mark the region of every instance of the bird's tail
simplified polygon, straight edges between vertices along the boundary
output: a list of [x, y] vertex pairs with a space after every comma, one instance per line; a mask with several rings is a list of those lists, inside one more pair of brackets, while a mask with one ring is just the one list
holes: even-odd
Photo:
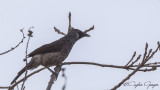
[[22, 74], [26, 71], [26, 67], [24, 67], [20, 72], [19, 70], [18, 74], [11, 83], [12, 85]]

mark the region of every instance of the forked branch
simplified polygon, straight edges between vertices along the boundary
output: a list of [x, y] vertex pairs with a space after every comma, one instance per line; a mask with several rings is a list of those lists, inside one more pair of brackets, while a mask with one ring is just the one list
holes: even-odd
[[[68, 32], [70, 32], [72, 26], [71, 25], [71, 13], [70, 11], [68, 15], [69, 23], [68, 28]], [[59, 28], [54, 27], [55, 32], [58, 32], [56, 33], [63, 35], [67, 35], [65, 33], [58, 29]], [[86, 33], [94, 29], [94, 25], [88, 29], [84, 31]]]
[[[148, 49], [148, 43], [146, 43], [145, 50], [142, 61], [141, 62], [133, 72], [131, 73], [125, 78], [117, 85], [110, 90], [115, 90], [120, 87], [123, 83], [132, 77], [136, 72], [140, 70], [140, 68], [144, 67], [145, 64], [153, 57], [160, 47], [159, 41], [157, 44], [158, 44], [157, 49], [156, 50], [152, 52], [152, 49], [149, 50], [149, 54], [147, 51]], [[153, 69], [157, 69], [155, 68], [153, 67]], [[146, 54], [148, 53], [148, 55]]]

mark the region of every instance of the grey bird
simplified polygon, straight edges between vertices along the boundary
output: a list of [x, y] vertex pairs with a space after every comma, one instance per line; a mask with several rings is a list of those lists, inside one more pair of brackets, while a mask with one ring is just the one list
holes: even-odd
[[11, 83], [12, 84], [27, 70], [31, 70], [36, 68], [41, 65], [47, 67], [53, 66], [56, 65], [54, 66], [61, 64], [68, 56], [74, 44], [80, 39], [84, 37], [89, 37], [91, 36], [85, 33], [80, 30], [72, 28], [71, 29], [69, 33], [68, 31], [68, 34], [58, 40], [55, 41], [49, 44], [46, 44], [38, 48], [29, 54], [28, 53], [28, 57], [32, 57], [30, 61], [22, 70], [18, 72], [18, 74]]

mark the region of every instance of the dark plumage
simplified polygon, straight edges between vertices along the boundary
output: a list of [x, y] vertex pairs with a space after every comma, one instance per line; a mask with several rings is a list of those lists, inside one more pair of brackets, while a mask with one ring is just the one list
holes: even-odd
[[44, 45], [38, 48], [29, 54], [28, 53], [28, 57], [32, 57], [30, 61], [27, 66], [27, 67], [25, 66], [22, 70], [18, 72], [18, 74], [11, 83], [12, 84], [18, 79], [20, 75], [24, 73], [26, 69], [28, 70], [36, 68], [40, 65], [42, 65], [46, 67], [51, 67], [49, 66], [57, 65], [63, 62], [68, 56], [73, 46], [76, 42], [77, 41], [83, 37], [89, 37], [89, 35], [77, 29], [75, 29], [71, 28], [71, 31], [66, 35], [58, 40], [55, 41], [49, 44]]
[[62, 38], [53, 42], [49, 44], [44, 45], [38, 48], [29, 54], [27, 55], [30, 57], [31, 57], [37, 54], [41, 54], [53, 52], [59, 52], [60, 51], [67, 41], [66, 42], [65, 37]]

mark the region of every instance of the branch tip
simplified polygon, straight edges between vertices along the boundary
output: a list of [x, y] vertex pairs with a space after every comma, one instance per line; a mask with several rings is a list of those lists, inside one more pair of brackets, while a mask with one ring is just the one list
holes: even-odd
[[84, 31], [84, 33], [86, 33], [94, 29], [94, 24], [92, 27]]
[[57, 33], [62, 35], [66, 35], [66, 34], [62, 32], [54, 26], [55, 33], [56, 31]]

